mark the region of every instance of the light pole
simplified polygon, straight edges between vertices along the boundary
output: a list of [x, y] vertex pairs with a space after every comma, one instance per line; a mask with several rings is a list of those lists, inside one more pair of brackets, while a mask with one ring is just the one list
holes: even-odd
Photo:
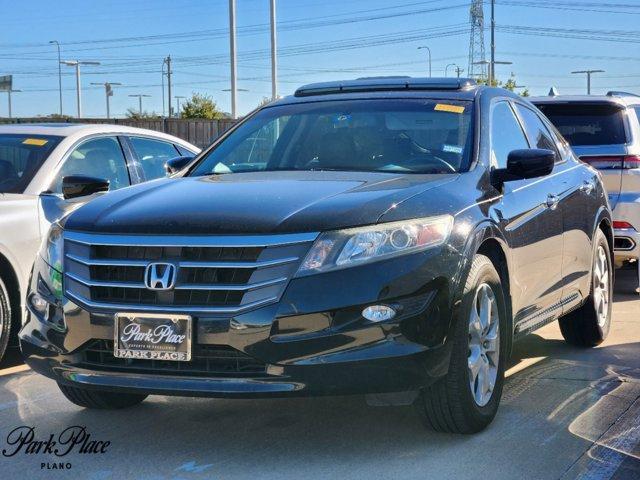
[[179, 116], [180, 114], [180, 100], [187, 98], [184, 96], [177, 96], [173, 97], [176, 99], [176, 115]]
[[495, 0], [491, 0], [491, 27], [490, 54], [491, 58], [489, 66], [488, 83], [489, 86], [492, 86], [495, 80], [495, 64], [500, 62], [495, 62]]
[[70, 60], [68, 61], [61, 61], [61, 65], [62, 64], [70, 66], [74, 66], [76, 70], [76, 77], [77, 99], [77, 118], [82, 118], [81, 92], [80, 69], [80, 65], [100, 65], [100, 62], [90, 61]]
[[230, 87], [231, 95], [231, 114], [233, 119], [237, 119], [237, 110], [236, 106], [237, 98], [237, 82], [236, 77], [237, 73], [236, 64], [236, 6], [235, 0], [229, 0], [229, 8], [230, 52], [230, 73], [231, 89]]
[[166, 58], [163, 62], [161, 72], [161, 79], [162, 99], [162, 116], [165, 117], [165, 100], [164, 81], [165, 73], [164, 69], [166, 62]]
[[100, 85], [105, 87], [106, 105], [106, 118], [109, 119], [110, 117], [110, 106], [109, 97], [113, 96], [113, 91], [112, 86], [118, 86], [123, 84], [115, 82], [110, 82], [98, 83], [92, 82], [91, 85]]
[[[168, 117], [171, 118], [172, 116], [172, 106], [171, 97], [172, 99], [171, 90], [172, 90], [171, 77], [172, 72], [171, 67], [171, 59], [170, 55], [164, 59], [163, 66], [163, 75], [164, 73], [164, 64], [168, 65], [167, 66], [167, 71], [166, 76], [167, 74], [168, 96]], [[163, 106], [164, 104], [164, 91], [163, 92]], [[164, 106], [163, 109], [164, 111]], [[164, 84], [164, 80], [163, 83]]]
[[587, 95], [591, 95], [591, 75], [594, 73], [604, 73], [604, 70], [596, 69], [595, 70], [591, 70], [573, 71], [570, 73], [574, 74], [586, 74], [587, 76]]
[[270, 0], [270, 16], [271, 38], [271, 64], [272, 96], [272, 100], [276, 99], [278, 94], [277, 93], [277, 38], [276, 11], [276, 0]]
[[142, 98], [145, 97], [151, 97], [151, 95], [143, 94], [130, 94], [129, 97], [137, 97], [139, 100], [139, 114], [142, 115]]
[[495, 61], [489, 62], [485, 60], [481, 61], [472, 63], [475, 65], [489, 65], [490, 71], [491, 72], [488, 77], [488, 81], [487, 84], [492, 87], [495, 82], [495, 65], [510, 65], [514, 62], [508, 61]]
[[55, 44], [57, 47], [58, 64], [59, 96], [59, 112], [62, 117], [63, 111], [62, 89], [61, 72], [61, 60], [60, 45], [57, 40], [49, 41], [49, 44]]
[[418, 49], [425, 49], [428, 51], [429, 67], [429, 77], [432, 77], [432, 62], [431, 51], [429, 47], [427, 46], [419, 46]]
[[12, 108], [11, 93], [20, 92], [22, 90], [10, 89], [8, 91], [7, 89], [8, 99], [8, 116], [11, 120], [12, 116]]
[[451, 64], [447, 64], [445, 68], [445, 76], [446, 78], [448, 76], [447, 71], [448, 73], [448, 68], [451, 66], [456, 66], [457, 68], [457, 64], [455, 63], [449, 63]]

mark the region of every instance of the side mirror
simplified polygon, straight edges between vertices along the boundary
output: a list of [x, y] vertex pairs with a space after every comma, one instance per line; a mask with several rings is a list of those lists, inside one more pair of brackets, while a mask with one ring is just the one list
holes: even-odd
[[168, 160], [165, 164], [165, 168], [167, 175], [171, 175], [185, 168], [195, 157], [193, 156], [181, 156]]
[[521, 149], [509, 152], [507, 163], [507, 167], [502, 169], [494, 169], [491, 173], [491, 181], [493, 185], [500, 186], [505, 182], [526, 179], [541, 177], [550, 174], [553, 170], [556, 159], [556, 152], [546, 149]]
[[64, 199], [71, 199], [91, 195], [95, 193], [108, 191], [110, 183], [109, 180], [89, 176], [79, 175], [63, 176], [62, 185], [62, 191]]

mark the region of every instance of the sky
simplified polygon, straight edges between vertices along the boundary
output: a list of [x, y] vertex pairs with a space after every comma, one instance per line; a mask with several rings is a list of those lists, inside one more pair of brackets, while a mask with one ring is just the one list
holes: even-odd
[[[190, 97], [195, 91], [211, 96], [223, 111], [230, 111], [230, 81], [228, 0], [0, 0], [0, 75], [13, 74], [13, 88], [22, 91], [12, 94], [13, 116], [30, 117], [59, 112], [57, 51], [51, 40], [60, 42], [63, 60], [99, 61], [102, 65], [81, 67], [83, 117], [106, 117], [104, 87], [93, 83], [119, 82], [111, 99], [111, 116], [123, 116], [128, 108], [138, 108], [138, 99], [128, 95], [144, 94], [143, 110], [163, 112], [162, 63], [167, 54], [173, 58], [173, 96]], [[297, 86], [312, 82], [382, 75], [428, 76], [429, 70], [427, 46], [432, 52], [432, 76], [454, 75], [455, 64], [467, 75], [470, 38], [469, 0], [277, 0], [279, 95], [291, 95]], [[495, 67], [497, 76], [504, 81], [513, 73], [518, 83], [535, 95], [546, 94], [553, 85], [563, 94], [586, 93], [586, 76], [570, 74], [574, 70], [597, 69], [606, 70], [593, 76], [592, 93], [599, 94], [618, 89], [640, 94], [640, 0], [496, 0], [496, 60], [513, 62]], [[238, 92], [238, 114], [246, 114], [271, 94], [270, 65], [269, 0], [237, 0], [238, 89], [248, 90]], [[62, 65], [63, 114], [76, 115], [75, 69]], [[489, 57], [489, 3], [485, 2], [485, 49]], [[8, 115], [7, 94], [0, 91], [0, 117]]]

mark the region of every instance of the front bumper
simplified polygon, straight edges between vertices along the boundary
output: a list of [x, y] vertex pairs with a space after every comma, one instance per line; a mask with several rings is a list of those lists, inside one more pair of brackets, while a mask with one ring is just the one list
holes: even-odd
[[[420, 389], [446, 374], [450, 355], [449, 332], [451, 327], [453, 275], [442, 268], [448, 260], [442, 251], [435, 250], [394, 259], [393, 268], [385, 262], [292, 280], [280, 302], [235, 316], [194, 316], [194, 343], [200, 347], [223, 346], [258, 361], [265, 368], [248, 372], [202, 373], [166, 371], [160, 366], [152, 372], [127, 366], [87, 362], [87, 352], [93, 342], [113, 340], [114, 312], [92, 311], [65, 298], [54, 295], [48, 298], [56, 306], [46, 319], [32, 308], [28, 300], [25, 321], [20, 333], [21, 347], [27, 363], [34, 370], [61, 383], [95, 389], [169, 395], [239, 397], [401, 392]], [[391, 321], [371, 323], [359, 316], [364, 305], [383, 302], [401, 305], [401, 313]], [[37, 258], [29, 291], [41, 290], [55, 276], [43, 259]]]

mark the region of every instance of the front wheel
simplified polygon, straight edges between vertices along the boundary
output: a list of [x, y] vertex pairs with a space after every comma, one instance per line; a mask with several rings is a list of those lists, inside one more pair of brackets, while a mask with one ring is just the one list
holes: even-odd
[[416, 401], [418, 409], [435, 431], [455, 433], [474, 433], [480, 431], [490, 424], [497, 412], [504, 381], [504, 362], [510, 336], [506, 315], [505, 298], [499, 276], [491, 260], [483, 255], [476, 255], [466, 281], [462, 302], [456, 323], [449, 370], [446, 376], [424, 390]]
[[58, 384], [61, 391], [66, 398], [73, 403], [84, 408], [97, 409], [120, 409], [134, 406], [142, 402], [148, 396], [143, 394], [136, 394], [112, 392], [97, 390], [92, 390], [60, 384]]
[[12, 321], [12, 315], [11, 304], [7, 289], [1, 278], [0, 279], [0, 362], [3, 358], [8, 346], [10, 338]]
[[613, 283], [613, 269], [610, 251], [607, 239], [602, 231], [597, 230], [594, 240], [594, 249], [592, 265], [592, 277], [590, 295], [582, 306], [559, 319], [560, 330], [567, 343], [582, 347], [591, 347], [596, 346], [603, 342], [607, 336], [611, 327]]

